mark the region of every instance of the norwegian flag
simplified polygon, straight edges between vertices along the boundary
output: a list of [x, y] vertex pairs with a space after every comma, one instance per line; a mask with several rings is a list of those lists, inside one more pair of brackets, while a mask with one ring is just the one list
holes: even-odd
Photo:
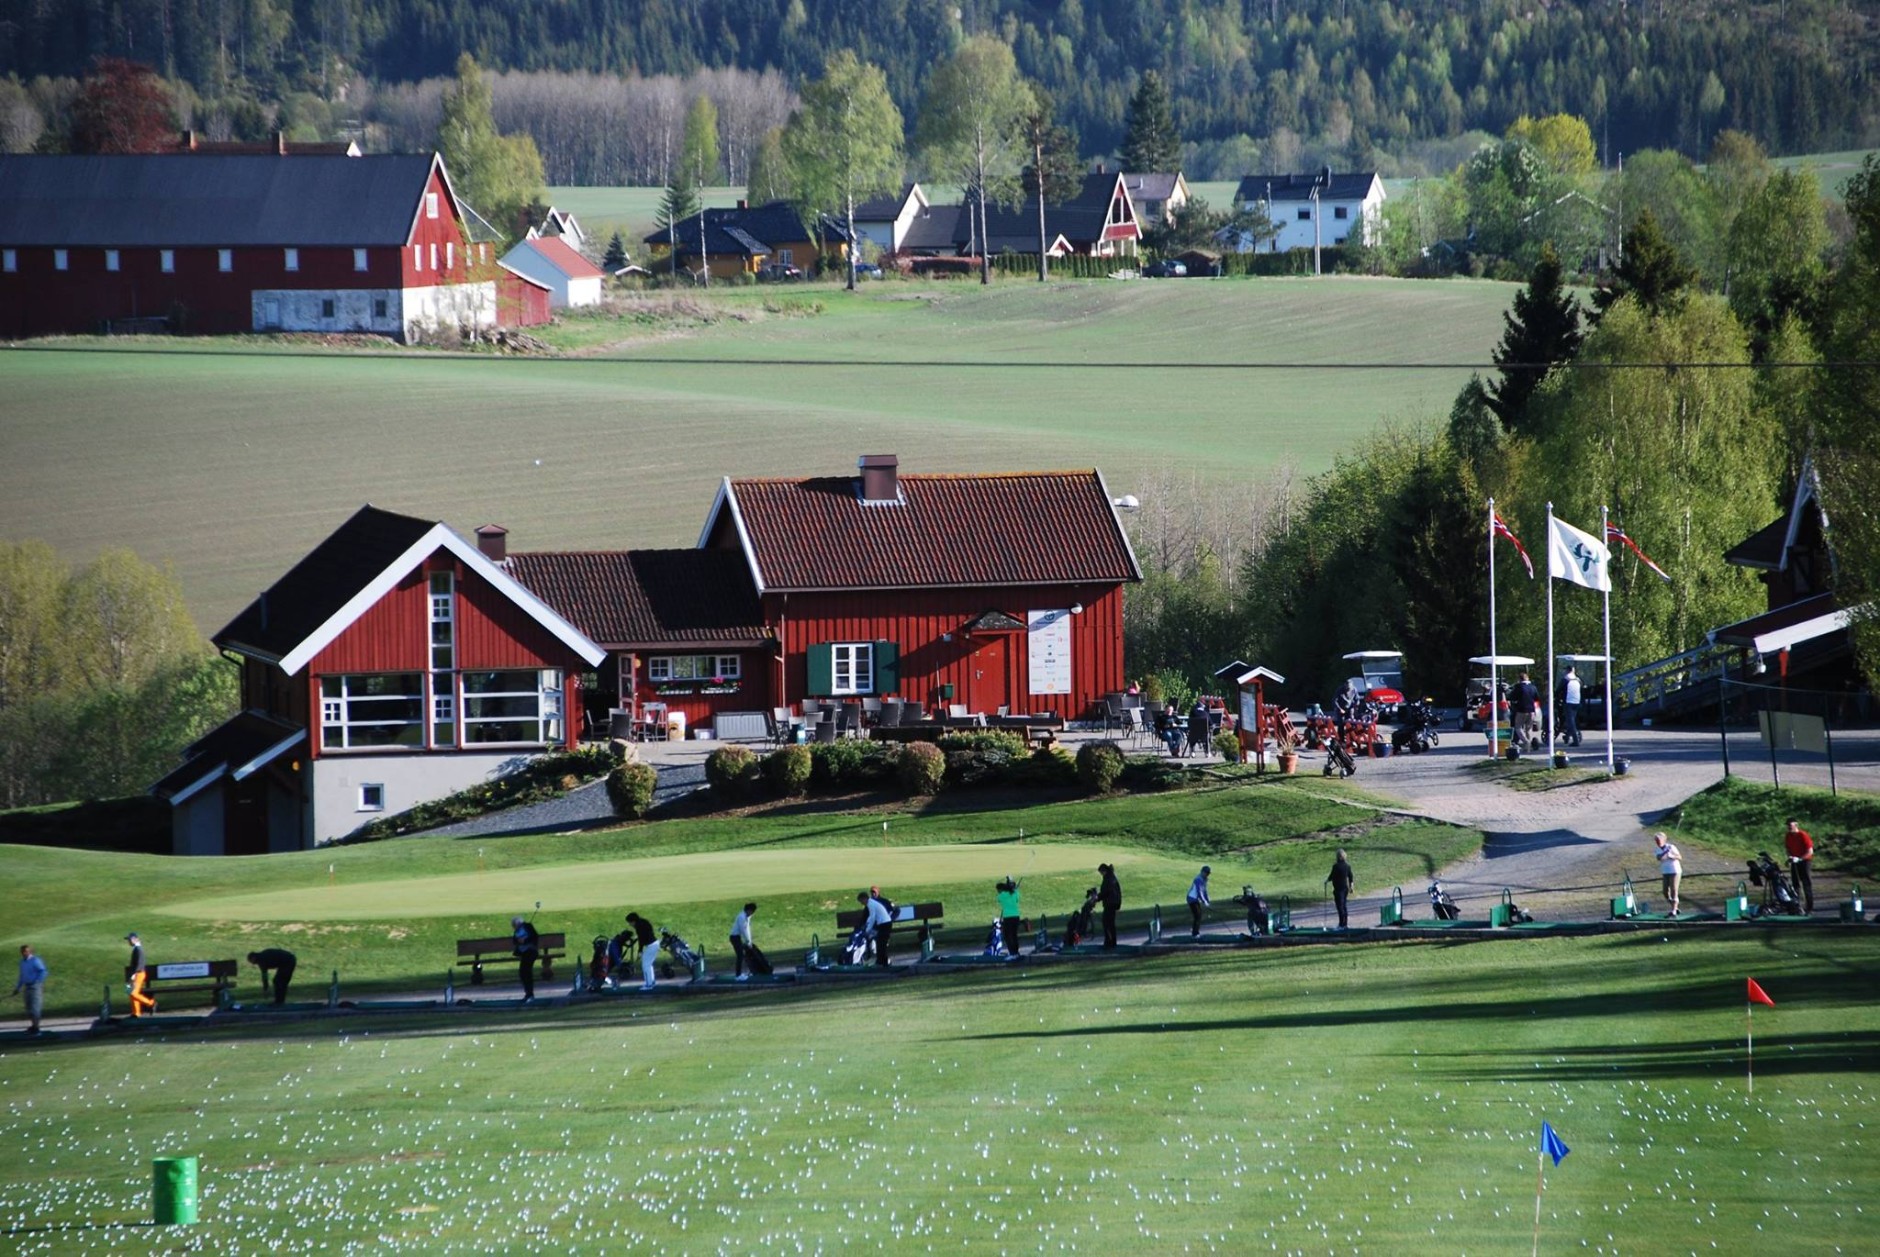
[[1620, 543], [1630, 549], [1645, 565], [1662, 579], [1669, 582], [1671, 579], [1668, 574], [1647, 556], [1634, 541], [1615, 524], [1608, 521], [1605, 527], [1605, 536], [1608, 543]]
[[1534, 577], [1533, 565], [1523, 545], [1497, 512], [1492, 517], [1494, 535], [1504, 538], [1515, 548], [1530, 578]]

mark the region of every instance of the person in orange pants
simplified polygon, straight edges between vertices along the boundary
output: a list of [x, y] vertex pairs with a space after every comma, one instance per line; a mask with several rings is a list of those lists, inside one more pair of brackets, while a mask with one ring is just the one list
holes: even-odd
[[125, 936], [125, 941], [131, 945], [131, 954], [129, 970], [129, 985], [131, 1013], [134, 1018], [139, 1018], [155, 1011], [157, 1002], [145, 992], [146, 979], [144, 953], [139, 935], [134, 931]]

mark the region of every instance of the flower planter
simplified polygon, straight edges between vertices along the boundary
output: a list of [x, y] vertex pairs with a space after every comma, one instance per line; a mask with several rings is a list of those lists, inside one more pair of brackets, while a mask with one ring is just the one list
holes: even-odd
[[1277, 758], [1279, 769], [1282, 774], [1290, 775], [1296, 773], [1299, 760], [1297, 752], [1279, 754]]

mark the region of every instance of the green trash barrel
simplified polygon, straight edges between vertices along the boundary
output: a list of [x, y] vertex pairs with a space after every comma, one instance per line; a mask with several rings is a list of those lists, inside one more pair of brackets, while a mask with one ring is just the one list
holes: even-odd
[[191, 1225], [198, 1221], [198, 1166], [196, 1156], [158, 1158], [154, 1160], [153, 1221], [159, 1225]]

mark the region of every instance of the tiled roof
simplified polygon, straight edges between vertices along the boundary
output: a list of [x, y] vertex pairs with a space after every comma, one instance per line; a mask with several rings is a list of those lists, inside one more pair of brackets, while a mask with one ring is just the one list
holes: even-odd
[[910, 182], [902, 186], [898, 192], [878, 195], [857, 203], [854, 212], [856, 222], [887, 222], [897, 218], [918, 185]]
[[[763, 253], [773, 251], [775, 245], [814, 240], [814, 236], [795, 206], [784, 200], [754, 207], [711, 207], [702, 211], [706, 231], [705, 248], [712, 254]], [[644, 237], [645, 244], [670, 244], [675, 234], [681, 251], [698, 247], [701, 215], [694, 214], [670, 228], [662, 228]], [[832, 241], [847, 241], [846, 230], [840, 221], [824, 215], [821, 224], [821, 235]], [[732, 228], [743, 234], [741, 239], [730, 234]]]
[[195, 155], [184, 161], [164, 155], [96, 156], [0, 155], [0, 240], [11, 246], [185, 247], [402, 245], [409, 237], [434, 160], [428, 155], [278, 157], [277, 155]]
[[900, 475], [898, 503], [862, 503], [858, 477], [732, 480], [728, 486], [765, 591], [1019, 585], [1137, 580], [1141, 576], [1099, 472], [1091, 470], [980, 475]]
[[644, 646], [683, 643], [745, 643], [763, 641], [769, 636], [744, 557], [736, 551], [694, 549], [592, 552], [526, 552], [509, 555], [508, 572], [592, 640], [611, 647]]
[[434, 528], [435, 523], [364, 505], [212, 639], [219, 646], [238, 644], [278, 658], [286, 655], [323, 625], [390, 564]]
[[604, 278], [604, 272], [580, 254], [559, 236], [545, 236], [523, 241], [516, 247], [532, 249], [568, 278]]
[[1235, 202], [1242, 203], [1266, 200], [1269, 188], [1273, 203], [1307, 201], [1315, 185], [1321, 186], [1320, 200], [1344, 200], [1361, 201], [1368, 193], [1377, 176], [1375, 171], [1330, 173], [1329, 183], [1321, 183], [1324, 174], [1250, 174], [1242, 177], [1235, 194]]
[[271, 752], [283, 753], [305, 737], [305, 729], [254, 711], [244, 711], [236, 715], [186, 749], [184, 763], [153, 785], [149, 792], [162, 798], [172, 798], [209, 779], [238, 771]]
[[1123, 176], [1126, 188], [1135, 201], [1167, 201], [1174, 193], [1180, 176], [1179, 172], [1154, 172], [1134, 173], [1126, 172]]

